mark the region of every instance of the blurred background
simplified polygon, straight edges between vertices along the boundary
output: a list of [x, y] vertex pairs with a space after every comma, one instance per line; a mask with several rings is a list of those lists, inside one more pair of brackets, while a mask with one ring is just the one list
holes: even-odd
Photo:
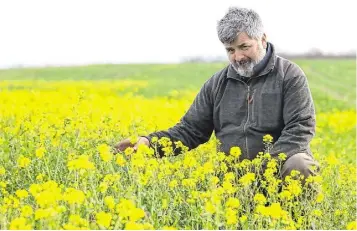
[[0, 5], [0, 68], [7, 68], [80, 65], [92, 64], [149, 63], [210, 62], [226, 61], [225, 51], [216, 34], [216, 23], [226, 12], [229, 6], [240, 6], [254, 9], [261, 15], [269, 41], [273, 43], [281, 56], [296, 58], [347, 57], [355, 59], [356, 53], [356, 32], [354, 24], [356, 20], [354, 2], [345, 0], [335, 1], [303, 0], [295, 1], [273, 0], [251, 0], [247, 1], [233, 0], [208, 1], [196, 0], [163, 1], [159, 0], [146, 1], [142, 0], [119, 1], [103, 0], [98, 1], [40, 0], [27, 1], [13, 0], [1, 0]]

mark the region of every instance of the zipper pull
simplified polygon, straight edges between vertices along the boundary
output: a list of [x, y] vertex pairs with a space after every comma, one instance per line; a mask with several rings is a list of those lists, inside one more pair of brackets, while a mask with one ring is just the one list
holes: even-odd
[[250, 86], [248, 85], [247, 99], [247, 100], [249, 104], [250, 98]]
[[251, 104], [253, 100], [254, 94], [254, 90], [253, 89], [253, 93], [251, 96], [250, 94], [250, 90], [248, 87], [248, 95], [247, 100], [249, 104]]

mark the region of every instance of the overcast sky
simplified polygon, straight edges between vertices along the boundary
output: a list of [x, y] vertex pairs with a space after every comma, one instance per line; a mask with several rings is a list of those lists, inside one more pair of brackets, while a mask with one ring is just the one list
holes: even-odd
[[343, 52], [356, 50], [356, 9], [354, 1], [341, 0], [337, 1], [301, 0], [217, 0], [213, 1], [195, 0], [148, 0], [112, 1], [106, 0], [88, 1], [70, 0], [0, 0], [0, 67], [10, 67], [20, 65], [31, 66], [54, 65], [72, 65], [92, 63], [172, 62], [177, 62], [188, 56], [224, 56], [225, 52], [216, 35], [216, 23], [226, 12], [229, 6], [240, 6], [254, 9], [261, 15], [268, 39], [281, 51], [300, 53], [314, 48], [318, 48], [325, 52]]

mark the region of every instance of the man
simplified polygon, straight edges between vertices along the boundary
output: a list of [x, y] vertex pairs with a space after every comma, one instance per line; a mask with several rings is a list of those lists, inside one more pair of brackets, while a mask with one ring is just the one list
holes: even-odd
[[313, 173], [309, 167], [317, 165], [313, 159], [309, 144], [315, 133], [315, 112], [312, 98], [304, 72], [294, 63], [276, 55], [274, 46], [267, 41], [262, 22], [258, 14], [250, 9], [232, 7], [217, 24], [218, 37], [223, 44], [227, 52], [230, 64], [212, 76], [203, 86], [189, 109], [178, 124], [166, 131], [159, 131], [140, 138], [136, 144], [131, 144], [128, 138], [115, 145], [118, 151], [122, 151], [129, 147], [136, 147], [141, 144], [150, 145], [150, 140], [154, 137], [168, 137], [173, 141], [180, 141], [191, 150], [208, 141], [213, 131], [221, 143], [220, 150], [229, 154], [231, 146], [239, 146], [242, 151], [242, 158], [254, 159], [264, 148], [263, 135], [270, 134], [275, 139], [270, 153], [274, 158], [280, 153], [285, 153], [287, 158], [281, 170], [281, 177], [285, 178], [292, 170], [299, 170], [306, 178]]

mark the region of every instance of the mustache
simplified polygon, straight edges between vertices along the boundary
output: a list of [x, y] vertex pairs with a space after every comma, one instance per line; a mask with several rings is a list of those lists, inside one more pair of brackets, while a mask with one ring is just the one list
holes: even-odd
[[243, 66], [251, 63], [253, 61], [249, 59], [245, 59], [247, 60], [236, 61], [236, 63], [235, 61], [236, 65], [241, 66]]

